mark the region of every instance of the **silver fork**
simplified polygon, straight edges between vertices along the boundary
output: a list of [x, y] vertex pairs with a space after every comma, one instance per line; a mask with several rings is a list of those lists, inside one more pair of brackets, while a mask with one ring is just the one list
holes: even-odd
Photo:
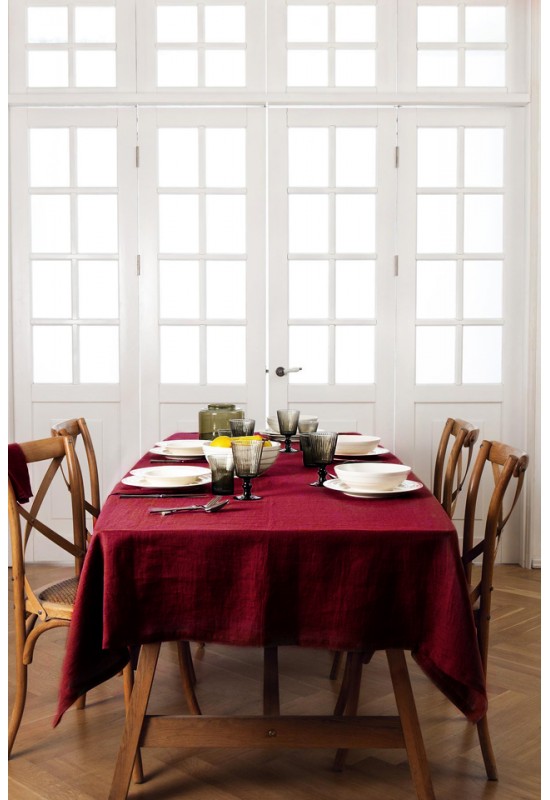
[[169, 515], [185, 511], [194, 510], [202, 510], [206, 512], [213, 512], [219, 510], [230, 501], [227, 499], [215, 497], [205, 504], [199, 504], [187, 506], [171, 508], [155, 508], [149, 509], [149, 513], [157, 513], [163, 515]]

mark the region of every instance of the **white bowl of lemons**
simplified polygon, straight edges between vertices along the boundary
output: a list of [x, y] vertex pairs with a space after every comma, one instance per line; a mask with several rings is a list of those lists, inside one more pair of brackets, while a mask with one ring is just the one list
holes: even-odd
[[220, 436], [213, 440], [207, 445], [203, 445], [203, 452], [206, 457], [212, 453], [219, 453], [222, 448], [231, 448], [231, 441], [237, 441], [245, 443], [247, 440], [262, 439], [264, 443], [260, 464], [260, 470], [258, 475], [264, 474], [276, 461], [280, 451], [281, 443], [264, 439], [258, 433], [253, 436], [232, 437], [224, 436]]

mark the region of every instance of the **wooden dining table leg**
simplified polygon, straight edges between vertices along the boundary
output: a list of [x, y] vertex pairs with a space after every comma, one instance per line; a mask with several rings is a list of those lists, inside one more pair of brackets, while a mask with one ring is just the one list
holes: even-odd
[[[123, 683], [125, 703], [125, 708], [128, 709], [134, 685], [134, 668], [131, 660], [125, 667], [123, 671]], [[138, 747], [134, 764], [133, 773], [133, 781], [138, 784], [143, 782], [143, 773], [141, 755], [140, 749]]]
[[177, 642], [178, 660], [183, 691], [190, 713], [196, 715], [201, 715], [201, 710], [194, 689], [196, 682], [196, 678], [189, 641]]
[[387, 649], [386, 653], [398, 711], [401, 723], [412, 778], [418, 800], [436, 800], [433, 788], [426, 754], [406, 661], [404, 651], [399, 649]]
[[126, 716], [126, 720], [109, 795], [109, 800], [126, 800], [136, 757], [138, 750], [143, 723], [150, 695], [160, 650], [161, 643], [144, 644], [141, 649], [134, 684]]
[[265, 646], [264, 651], [263, 688], [263, 712], [264, 716], [278, 716], [280, 712], [279, 683], [278, 664], [278, 650], [277, 646]]
[[[357, 652], [348, 652], [347, 657], [344, 675], [341, 690], [334, 711], [334, 716], [356, 716], [358, 708], [361, 684], [363, 661], [363, 653]], [[333, 767], [335, 771], [341, 772], [344, 768], [348, 750], [341, 748], [336, 753]]]

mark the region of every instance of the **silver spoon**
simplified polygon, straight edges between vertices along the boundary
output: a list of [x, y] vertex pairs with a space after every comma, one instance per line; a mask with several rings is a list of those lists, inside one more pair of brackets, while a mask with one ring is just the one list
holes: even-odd
[[149, 513], [158, 513], [162, 515], [170, 515], [172, 514], [190, 510], [202, 510], [208, 512], [218, 511], [230, 501], [228, 499], [216, 498], [212, 498], [208, 503], [172, 508], [159, 508], [149, 509]]

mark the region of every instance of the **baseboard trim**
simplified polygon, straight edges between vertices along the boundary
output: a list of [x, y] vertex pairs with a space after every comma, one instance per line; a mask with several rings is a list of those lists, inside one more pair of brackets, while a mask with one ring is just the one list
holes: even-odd
[[531, 564], [531, 568], [534, 569], [541, 569], [541, 559], [532, 559]]

